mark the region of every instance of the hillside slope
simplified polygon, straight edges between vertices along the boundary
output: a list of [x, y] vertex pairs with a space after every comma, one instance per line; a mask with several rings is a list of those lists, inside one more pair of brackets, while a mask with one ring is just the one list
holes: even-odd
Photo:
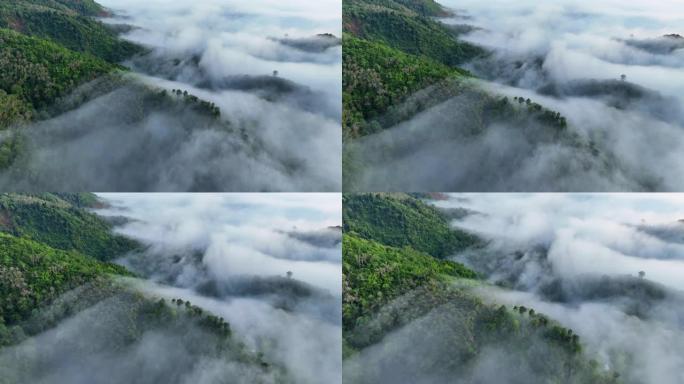
[[142, 52], [142, 48], [130, 42], [119, 39], [115, 30], [92, 17], [107, 15], [107, 11], [95, 2], [89, 1], [80, 2], [74, 1], [55, 2], [51, 1], [23, 0], [17, 0], [13, 2], [0, 5], [0, 28], [12, 29], [20, 33], [52, 41], [70, 50], [87, 53], [112, 63], [119, 62], [137, 53]]
[[[182, 299], [160, 297], [147, 289], [144, 281], [138, 280], [124, 267], [106, 262], [131, 250], [140, 249], [137, 242], [112, 233], [112, 225], [86, 209], [103, 205], [98, 197], [91, 194], [46, 194], [36, 195], [5, 194], [0, 196], [0, 367], [2, 384], [78, 382], [85, 375], [98, 382], [133, 382], [143, 376], [154, 382], [180, 382], [178, 378], [195, 371], [211, 376], [206, 364], [233, 370], [232, 378], [238, 378], [238, 383], [292, 383], [284, 367], [265, 360], [262, 349], [248, 348], [225, 320], [202, 308]], [[155, 349], [154, 353], [141, 353], [145, 349]], [[141, 352], [134, 360], [126, 360], [137, 353]], [[78, 372], [70, 371], [73, 366], [79, 366]]]
[[[108, 15], [107, 11], [92, 0], [17, 0], [0, 4], [0, 131], [14, 124], [27, 122], [39, 116], [42, 111], [79, 86], [105, 74], [124, 69], [118, 63], [145, 50], [141, 47], [119, 38], [117, 31], [97, 20], [93, 17]], [[4, 151], [9, 145], [6, 140], [2, 144]]]

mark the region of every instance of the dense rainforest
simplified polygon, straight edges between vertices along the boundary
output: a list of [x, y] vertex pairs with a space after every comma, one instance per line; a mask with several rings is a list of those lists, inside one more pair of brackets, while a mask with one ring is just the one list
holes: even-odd
[[471, 269], [448, 258], [458, 252], [478, 252], [483, 243], [477, 236], [452, 228], [449, 223], [450, 212], [440, 210], [420, 199], [418, 194], [344, 194], [343, 298], [344, 378], [345, 383], [390, 383], [394, 382], [465, 383], [475, 382], [540, 383], [619, 383], [618, 375], [606, 371], [586, 354], [582, 341], [574, 332], [532, 308], [501, 305], [479, 294], [488, 284]]
[[[55, 357], [87, 359], [90, 354], [106, 354], [114, 362], [116, 353], [131, 353], [152, 339], [161, 337], [175, 352], [156, 368], [128, 367], [126, 372], [118, 372], [115, 377], [130, 377], [128, 382], [136, 382], [134, 377], [144, 371], [153, 382], [173, 382], [202, 362], [207, 361], [239, 367], [245, 375], [244, 382], [290, 382], [284, 368], [265, 361], [262, 353], [258, 353], [244, 344], [224, 319], [186, 300], [162, 298], [141, 289], [135, 275], [123, 266], [112, 263], [114, 258], [143, 249], [143, 244], [112, 232], [114, 223], [95, 214], [89, 209], [104, 207], [99, 198], [91, 194], [6, 194], [0, 195], [0, 369], [3, 373], [0, 384], [16, 384], [30, 382], [61, 382], [70, 372], [55, 372]], [[111, 382], [104, 368], [96, 379], [100, 382]], [[95, 370], [101, 362], [89, 361], [82, 368]], [[43, 343], [39, 351], [31, 348], [32, 343]], [[78, 335], [87, 335], [87, 342], [81, 342]], [[40, 341], [54, 338], [54, 343]], [[52, 329], [61, 328], [56, 335]]]

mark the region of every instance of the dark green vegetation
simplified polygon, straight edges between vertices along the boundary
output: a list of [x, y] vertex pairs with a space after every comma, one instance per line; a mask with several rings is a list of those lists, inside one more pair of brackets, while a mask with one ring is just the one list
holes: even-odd
[[[204, 113], [211, 116], [217, 118], [221, 116], [220, 108], [213, 103], [203, 100], [199, 99], [197, 96], [190, 94], [186, 91], [173, 89], [171, 95], [175, 95], [177, 97], [182, 97], [182, 99], [185, 103], [190, 105], [199, 113]], [[166, 96], [166, 91], [162, 91], [161, 95]]]
[[0, 231], [8, 233], [14, 236], [30, 239], [56, 249], [78, 252], [102, 261], [107, 261], [140, 247], [138, 243], [125, 237], [113, 234], [111, 225], [94, 214], [83, 209], [76, 204], [87, 204], [93, 198], [73, 196], [66, 199], [54, 194], [30, 195], [20, 195], [9, 194], [0, 196]]
[[[479, 366], [492, 357], [496, 358], [503, 375], [497, 382], [558, 383], [617, 383], [617, 377], [601, 368], [585, 356], [579, 336], [544, 315], [523, 307], [507, 307], [488, 302], [476, 290], [488, 288], [474, 272], [462, 265], [442, 258], [455, 252], [468, 249], [477, 253], [478, 238], [450, 228], [444, 214], [433, 207], [409, 195], [383, 194], [344, 195], [343, 286], [343, 326], [345, 363], [344, 380], [348, 383], [428, 382], [451, 382], [455, 376], [464, 382], [478, 377]], [[443, 243], [450, 244], [445, 250]]]
[[440, 6], [433, 2], [418, 3], [414, 4], [410, 1], [369, 1], [361, 0], [345, 2], [344, 17], [344, 26], [346, 30], [363, 39], [382, 42], [389, 46], [413, 55], [429, 57], [448, 66], [455, 66], [484, 53], [482, 49], [465, 42], [460, 41], [454, 33], [442, 24], [432, 19], [432, 13], [442, 16], [446, 15], [445, 11], [429, 9]]
[[[343, 113], [343, 127], [346, 138], [354, 138], [371, 134], [404, 120], [444, 99], [468, 91], [480, 94], [490, 104], [496, 104], [500, 98], [474, 88], [465, 80], [471, 76], [468, 72], [460, 69], [458, 65], [487, 53], [481, 48], [459, 40], [457, 33], [447, 26], [435, 20], [434, 16], [445, 16], [449, 13], [434, 1], [361, 0], [346, 1], [343, 10], [344, 22]], [[433, 89], [432, 101], [420, 100], [415, 102], [419, 104], [409, 114], [400, 118], [387, 118], [382, 116], [417, 90], [442, 83], [449, 90]], [[553, 126], [566, 127], [565, 119], [555, 112], [549, 111], [528, 99], [522, 99], [521, 104], [526, 103], [532, 115], [539, 114], [544, 116], [540, 120]], [[491, 114], [486, 105], [481, 112], [482, 119], [507, 118], [501, 114]], [[445, 83], [445, 79], [458, 80]]]
[[102, 16], [107, 14], [106, 10], [93, 1], [62, 1], [16, 0], [6, 4], [0, 5], [0, 27], [11, 29], [24, 34], [52, 41], [70, 50], [87, 53], [110, 62], [118, 62], [142, 51], [140, 47], [126, 41], [119, 39], [115, 31], [104, 24], [92, 18], [94, 16]]
[[[14, 124], [25, 122], [37, 117], [38, 113], [80, 85], [107, 73], [123, 69], [116, 63], [143, 51], [141, 47], [119, 39], [116, 32], [92, 17], [107, 14], [104, 9], [91, 0], [16, 0], [0, 4], [0, 130]], [[0, 164], [4, 160], [0, 154]]]
[[478, 244], [478, 239], [473, 235], [452, 229], [445, 215], [422, 201], [406, 195], [398, 194], [361, 194], [359, 195], [344, 195], [343, 200], [343, 215], [344, 231], [348, 233], [352, 232], [361, 237], [394, 247], [410, 247], [438, 258], [444, 258], [467, 247]]

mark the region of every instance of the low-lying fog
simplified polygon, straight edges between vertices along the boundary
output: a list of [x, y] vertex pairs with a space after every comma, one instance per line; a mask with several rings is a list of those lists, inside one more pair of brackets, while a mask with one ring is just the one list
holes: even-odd
[[[154, 297], [164, 297], [169, 304], [173, 298], [180, 298], [224, 318], [229, 323], [235, 338], [245, 344], [249, 350], [263, 352], [265, 360], [285, 369], [289, 377], [298, 383], [341, 383], [341, 198], [335, 194], [101, 194], [110, 206], [95, 211], [115, 223], [117, 231], [140, 241], [146, 249], [123, 256], [115, 262], [126, 266], [140, 278], [132, 282], [134, 288]], [[57, 327], [9, 349], [0, 360], [35, 355], [34, 345], [40, 344], [45, 353], [40, 355], [42, 364], [33, 383], [87, 383], [95, 377], [111, 383], [144, 382], [213, 383], [276, 383], [274, 377], [266, 377], [255, 368], [235, 359], [208, 358], [193, 351], [190, 345], [183, 346], [184, 337], [203, 340], [212, 334], [178, 335], [163, 329], [149, 332], [132, 346], [121, 348], [107, 343], [107, 339], [120, 340], [110, 335], [126, 324], [125, 315], [114, 299], [104, 301], [61, 322]], [[90, 343], [85, 350], [90, 352], [83, 356], [84, 342]], [[146, 376], [150, 381], [139, 381]]]
[[478, 101], [467, 93], [457, 96], [458, 100], [447, 100], [388, 130], [358, 142], [359, 162], [368, 168], [359, 178], [359, 188], [382, 189], [379, 180], [398, 190], [507, 191], [677, 191], [684, 189], [680, 156], [684, 151], [684, 38], [677, 34], [684, 34], [684, 4], [676, 1], [630, 1], [602, 0], [589, 2], [577, 0], [545, 1], [521, 0], [467, 1], [443, 0], [442, 4], [456, 11], [456, 16], [440, 20], [446, 24], [459, 26], [465, 24], [476, 27], [459, 38], [491, 50], [491, 55], [463, 65], [482, 80], [479, 86], [493, 93], [510, 97], [522, 96], [560, 113], [567, 118], [571, 134], [585, 144], [578, 147], [567, 142], [546, 140], [551, 128], [537, 129], [534, 122], [488, 121], [485, 131], [474, 134], [470, 129], [477, 120], [468, 114], [468, 104]]
[[[101, 4], [114, 11], [113, 16], [102, 20], [107, 23], [126, 26], [123, 37], [147, 47], [149, 52], [122, 63], [134, 72], [126, 81], [145, 86], [99, 91], [97, 83], [77, 92], [84, 95], [74, 99], [93, 99], [77, 109], [21, 129], [23, 152], [11, 168], [0, 175], [0, 185], [13, 190], [96, 190], [130, 192], [143, 191], [340, 191], [341, 184], [341, 9], [339, 0], [280, 2], [261, 0], [248, 2], [231, 0], [165, 1], [101, 0]], [[188, 108], [157, 108], [145, 100], [145, 94], [179, 89], [216, 105], [222, 112], [215, 123]]]
[[472, 267], [501, 288], [482, 289], [479, 294], [495, 302], [526, 306], [548, 315], [576, 332], [587, 347], [587, 352], [606, 367], [618, 371], [625, 383], [676, 384], [684, 380], [684, 196], [632, 194], [590, 195], [534, 194], [513, 195], [458, 194], [436, 203], [441, 208], [466, 208], [470, 214], [453, 222], [454, 226], [477, 234], [488, 242], [484, 248], [456, 255], [454, 259]]

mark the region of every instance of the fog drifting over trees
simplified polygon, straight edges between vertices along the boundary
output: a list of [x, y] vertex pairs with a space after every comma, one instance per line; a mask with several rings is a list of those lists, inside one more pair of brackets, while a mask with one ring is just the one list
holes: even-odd
[[484, 288], [479, 293], [490, 300], [512, 306], [526, 306], [549, 316], [577, 333], [591, 355], [607, 368], [618, 372], [625, 383], [677, 383], [684, 379], [684, 331], [682, 327], [684, 296], [684, 250], [683, 197], [679, 195], [567, 195], [545, 194], [521, 195], [491, 195], [466, 194], [450, 196], [450, 200], [438, 202], [438, 206], [445, 208], [466, 208], [470, 212], [466, 217], [454, 220], [452, 225], [479, 235], [488, 242], [484, 248], [453, 256], [454, 260], [464, 262], [502, 289]]
[[[684, 148], [684, 40], [681, 35], [683, 4], [673, 1], [633, 1], [628, 3], [611, 0], [589, 2], [572, 0], [548, 2], [495, 0], [490, 2], [445, 0], [440, 3], [455, 12], [455, 16], [438, 19], [457, 32], [459, 39], [484, 47], [491, 53], [462, 65], [479, 78], [474, 85], [518, 105], [516, 98], [521, 97], [523, 110], [531, 101], [559, 113], [567, 119], [568, 129], [560, 134], [532, 119], [508, 119], [485, 113], [480, 115], [481, 94], [465, 91], [379, 133], [360, 140], [350, 150], [364, 167], [355, 189], [381, 190], [388, 184], [391, 190], [510, 191], [681, 191], [684, 171], [679, 158]], [[415, 109], [415, 103], [425, 103], [426, 95], [417, 95], [395, 109]]]

